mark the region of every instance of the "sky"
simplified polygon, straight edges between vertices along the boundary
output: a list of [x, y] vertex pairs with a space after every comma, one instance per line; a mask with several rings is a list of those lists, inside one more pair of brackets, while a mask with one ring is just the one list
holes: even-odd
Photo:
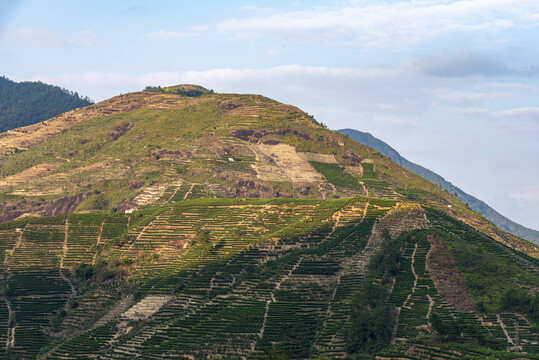
[[123, 93], [138, 91], [149, 85], [198, 84], [219, 92], [260, 94], [301, 108], [332, 129], [351, 128], [368, 132], [388, 143], [409, 160], [433, 170], [460, 188], [486, 202], [502, 214], [528, 227], [539, 229], [539, 0], [413, 0], [409, 1], [333, 0], [244, 1], [88, 0], [0, 0], [0, 74], [16, 81], [38, 81], [61, 86], [98, 101]]

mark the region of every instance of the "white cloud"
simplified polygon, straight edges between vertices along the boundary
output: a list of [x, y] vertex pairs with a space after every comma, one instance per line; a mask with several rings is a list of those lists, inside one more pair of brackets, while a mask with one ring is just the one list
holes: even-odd
[[488, 109], [482, 108], [456, 108], [455, 111], [461, 115], [465, 116], [476, 117], [481, 117], [490, 115], [490, 113]]
[[182, 39], [191, 37], [196, 36], [205, 31], [209, 29], [209, 25], [200, 25], [198, 26], [194, 26], [188, 29], [188, 31], [171, 31], [161, 30], [153, 32], [147, 33], [143, 36], [149, 39], [166, 41]]
[[29, 45], [36, 46], [47, 47], [52, 46], [56, 47], [63, 46], [93, 46], [97, 41], [97, 37], [94, 31], [88, 30], [77, 32], [68, 37], [45, 29], [29, 28], [22, 28], [7, 34], [5, 38], [8, 40], [20, 43], [24, 43]]
[[186, 38], [193, 36], [193, 34], [188, 32], [167, 31], [161, 30], [160, 31], [152, 32], [145, 34], [145, 37], [150, 39], [157, 40], [174, 40]]
[[311, 10], [290, 12], [265, 16], [248, 17], [224, 20], [216, 26], [220, 32], [234, 33], [248, 37], [277, 35], [290, 37], [309, 38], [318, 42], [321, 38], [337, 38], [358, 41], [364, 44], [403, 43], [411, 43], [443, 34], [453, 32], [490, 31], [513, 27], [516, 21], [534, 21], [530, 15], [539, 12], [539, 3], [534, 0], [461, 0], [455, 1], [418, 0], [389, 3], [359, 2], [353, 5], [339, 8], [331, 7], [322, 7]]
[[518, 190], [513, 191], [509, 194], [511, 198], [519, 201], [534, 202], [539, 202], [539, 185], [535, 185], [535, 186], [526, 187], [526, 188]]
[[524, 108], [517, 108], [500, 111], [494, 113], [494, 116], [501, 118], [517, 118], [526, 119], [539, 120], [539, 107], [526, 107]]
[[433, 96], [434, 96], [438, 103], [445, 105], [467, 106], [480, 104], [486, 97], [486, 93], [472, 92], [468, 92], [456, 91], [453, 89], [444, 88], [444, 89], [429, 90]]

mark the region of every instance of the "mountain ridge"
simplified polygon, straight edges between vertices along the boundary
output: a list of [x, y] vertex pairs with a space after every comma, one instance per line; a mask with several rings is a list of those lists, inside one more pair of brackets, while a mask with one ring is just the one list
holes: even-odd
[[45, 84], [41, 82], [14, 82], [5, 77], [0, 76], [0, 132], [2, 132], [20, 127], [29, 125], [43, 121], [70, 110], [82, 107], [87, 106], [93, 103], [88, 97], [84, 98], [75, 93], [57, 86]]
[[461, 200], [466, 203], [475, 211], [484, 216], [491, 221], [497, 226], [506, 231], [529, 241], [539, 244], [539, 231], [521, 225], [500, 214], [489, 205], [473, 196], [465, 192], [441, 176], [430, 170], [420, 165], [414, 163], [401, 156], [398, 152], [386, 143], [371, 134], [352, 129], [339, 129], [338, 132], [345, 134], [351, 137], [352, 139], [371, 147], [385, 155], [398, 164], [435, 184], [439, 185], [444, 189], [457, 196]]

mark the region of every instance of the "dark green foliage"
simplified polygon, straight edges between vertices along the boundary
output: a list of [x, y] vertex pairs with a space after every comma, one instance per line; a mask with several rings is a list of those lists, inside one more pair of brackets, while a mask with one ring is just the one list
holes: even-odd
[[87, 280], [94, 276], [95, 272], [95, 268], [93, 265], [81, 263], [74, 268], [73, 273], [76, 278], [80, 280]]
[[531, 320], [537, 324], [539, 324], [539, 293], [531, 294], [527, 292], [522, 288], [518, 288], [514, 289], [509, 289], [505, 291], [502, 295], [501, 300], [501, 305], [504, 310], [512, 311], [522, 313], [526, 313], [530, 320]]
[[380, 179], [375, 171], [373, 163], [362, 162], [362, 166], [363, 170], [363, 175], [360, 179], [364, 184], [365, 186], [376, 189], [382, 189], [387, 186], [385, 182]]
[[[410, 233], [398, 239], [392, 239], [389, 232], [383, 232], [384, 242], [381, 250], [375, 255], [369, 265], [369, 274], [362, 288], [355, 296], [353, 302], [351, 318], [351, 329], [349, 337], [349, 341], [347, 349], [349, 353], [371, 353], [374, 351], [387, 346], [391, 338], [391, 328], [392, 320], [390, 316], [388, 303], [387, 302], [388, 294], [386, 282], [390, 276], [394, 276], [398, 271], [398, 263], [400, 259], [400, 245], [411, 238], [415, 232]], [[375, 283], [375, 279], [379, 279], [383, 279], [382, 284]]]
[[160, 86], [154, 87], [156, 86], [146, 86], [145, 91], [154, 92], [173, 94], [189, 97], [199, 97], [203, 95], [209, 94], [213, 94], [215, 92], [212, 90], [208, 90], [200, 86], [190, 85], [178, 85], [180, 86], [175, 86], [163, 88]]
[[5, 131], [19, 127], [34, 124], [49, 119], [72, 109], [87, 106], [92, 104], [90, 99], [80, 97], [77, 93], [73, 93], [57, 86], [48, 85], [40, 82], [25, 82], [17, 83], [10, 80], [5, 77], [0, 77], [0, 132]]
[[331, 163], [325, 163], [313, 161], [308, 162], [319, 172], [326, 177], [327, 181], [337, 186], [355, 189], [359, 188], [359, 184], [357, 180], [351, 175], [345, 171], [342, 167], [337, 164]]
[[[426, 266], [430, 235], [435, 234], [446, 241], [449, 250], [463, 248], [466, 268], [478, 253], [481, 262], [496, 274], [491, 262], [493, 256], [503, 262], [509, 250], [463, 224], [439, 212], [428, 210], [426, 214], [431, 228], [414, 230], [399, 235], [392, 226], [404, 223], [398, 216], [393, 222], [379, 221], [397, 201], [358, 198], [331, 200], [273, 199], [197, 199], [140, 211], [128, 215], [115, 213], [73, 214], [52, 218], [28, 218], [22, 233], [22, 243], [6, 257], [11, 268], [24, 253], [35, 254], [35, 246], [46, 246], [42, 254], [58, 260], [65, 240], [67, 247], [61, 271], [77, 289], [73, 297], [69, 284], [59, 274], [59, 261], [51, 262], [50, 269], [9, 273], [5, 289], [14, 312], [13, 324], [17, 324], [16, 343], [17, 358], [33, 358], [40, 350], [50, 358], [86, 358], [90, 355], [119, 358], [134, 358], [133, 353], [123, 354], [116, 349], [130, 349], [142, 359], [179, 358], [192, 354], [198, 358], [218, 356], [235, 359], [252, 350], [250, 358], [296, 359], [345, 357], [364, 360], [394, 352], [388, 357], [418, 359], [451, 353], [453, 358], [496, 354], [494, 350], [505, 350], [507, 342], [482, 325], [475, 314], [457, 312], [439, 297]], [[506, 293], [492, 292], [498, 299], [505, 327], [513, 327], [518, 320], [525, 340], [536, 336], [519, 313], [537, 310], [537, 298], [517, 289], [533, 284], [518, 264], [509, 275], [519, 282]], [[172, 299], [148, 319], [128, 320], [132, 330], [117, 337], [116, 319], [95, 328], [97, 319], [126, 300], [137, 302], [148, 295], [175, 295]], [[13, 230], [14, 221], [0, 236], [4, 236], [7, 250], [15, 246], [19, 233]], [[52, 338], [40, 329], [59, 332], [79, 327], [74, 337], [63, 339]], [[369, 260], [364, 270], [350, 271], [349, 261], [366, 255]], [[373, 254], [367, 246], [375, 225], [380, 237]], [[163, 244], [176, 253], [163, 264], [167, 254], [153, 251]], [[0, 319], [7, 323], [7, 308], [0, 305]], [[389, 345], [393, 329], [402, 340]], [[398, 356], [414, 348], [422, 352], [413, 356]], [[338, 227], [333, 215], [342, 208]], [[462, 345], [463, 356], [450, 352]], [[356, 216], [347, 217], [347, 209], [354, 209]], [[172, 239], [180, 239], [178, 247], [172, 248]], [[528, 343], [525, 351], [535, 351], [535, 346]], [[429, 308], [428, 295], [435, 304]], [[96, 313], [83, 317], [95, 307]], [[493, 304], [485, 301], [485, 310]], [[532, 259], [518, 258], [532, 264]]]
[[385, 346], [388, 344], [391, 337], [391, 320], [389, 314], [389, 309], [386, 304], [385, 300], [387, 296], [387, 292], [384, 286], [368, 283], [362, 288], [361, 292], [354, 297], [353, 310], [351, 317], [351, 332], [349, 338], [348, 353], [365, 352], [370, 352]]
[[92, 199], [91, 205], [93, 210], [105, 210], [107, 207], [109, 203], [107, 199], [105, 198], [103, 194], [96, 194]]

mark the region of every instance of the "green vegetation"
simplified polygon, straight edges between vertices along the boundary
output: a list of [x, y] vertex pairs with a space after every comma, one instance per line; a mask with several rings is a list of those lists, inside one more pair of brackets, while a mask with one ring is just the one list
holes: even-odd
[[87, 106], [92, 104], [90, 99], [81, 97], [77, 94], [56, 86], [49, 85], [39, 82], [25, 82], [17, 83], [10, 80], [5, 77], [0, 76], [0, 132], [2, 132], [16, 128], [37, 123], [48, 119], [75, 108]]
[[[512, 358], [517, 350], [536, 354], [538, 263], [529, 244], [509, 237], [488, 224], [445, 191], [397, 167], [381, 155], [323, 127], [302, 111], [260, 96], [217, 94], [195, 86], [183, 85], [120, 96], [77, 113], [78, 120], [46, 139], [35, 139], [24, 152], [0, 147], [2, 217], [19, 219], [0, 224], [0, 258], [4, 260], [0, 278], [0, 355], [22, 358], [78, 359], [96, 357], [105, 359], [222, 358], [408, 358]], [[515, 251], [491, 238], [488, 234], [528, 252]], [[443, 266], [431, 258], [432, 254], [452, 260]], [[306, 159], [328, 161], [310, 163], [326, 180], [313, 171]], [[24, 213], [69, 215], [29, 217]], [[467, 219], [478, 231], [451, 216]], [[440, 267], [449, 280], [438, 278]]]
[[526, 314], [529, 320], [539, 326], [539, 315], [537, 311], [539, 298], [536, 293], [529, 293], [517, 284], [527, 284], [533, 288], [539, 287], [539, 282], [536, 269], [537, 259], [519, 255], [512, 250], [496, 242], [479, 232], [456, 221], [452, 218], [439, 212], [432, 210], [430, 217], [436, 219], [445, 232], [441, 234], [456, 260], [460, 272], [464, 275], [471, 295], [479, 306], [480, 310], [487, 312], [514, 311]]
[[147, 86], [144, 91], [172, 94], [184, 96], [189, 97], [199, 97], [203, 95], [210, 94], [214, 94], [213, 90], [209, 90], [197, 85], [177, 85], [179, 86], [174, 86], [162, 88], [159, 86], [156, 87], [152, 86]]
[[[217, 354], [232, 358], [243, 354], [295, 358], [350, 357], [359, 358], [375, 354], [404, 357], [418, 349], [441, 354], [456, 352], [465, 357], [474, 352], [504, 354], [504, 334], [500, 326], [483, 326], [479, 318], [499, 315], [506, 329], [519, 329], [520, 341], [528, 353], [538, 350], [530, 342], [538, 332], [526, 322], [535, 321], [532, 312], [535, 299], [522, 289], [537, 285], [537, 275], [526, 272], [537, 268], [531, 260], [475, 232], [463, 224], [430, 208], [426, 214], [434, 228], [416, 229], [424, 220], [423, 211], [411, 205], [399, 205], [393, 200], [357, 198], [324, 200], [280, 199], [220, 199], [200, 198], [126, 214], [100, 212], [47, 218], [29, 218], [5, 223], [0, 230], [0, 238], [8, 270], [4, 290], [12, 310], [13, 323], [24, 336], [16, 336], [10, 352], [17, 357], [31, 357], [40, 352], [49, 358], [81, 358], [91, 353], [120, 359], [133, 357], [166, 358], [193, 355], [204, 358]], [[469, 283], [470, 292], [476, 301], [485, 303], [482, 312], [458, 312], [439, 295], [426, 266], [432, 233], [442, 238], [454, 255], [465, 280], [468, 272], [478, 272], [481, 287]], [[494, 261], [515, 280], [509, 292], [501, 291], [485, 278], [499, 276], [489, 262]], [[480, 244], [487, 257], [480, 259], [490, 270], [482, 275], [476, 265], [467, 260]], [[123, 313], [119, 318], [100, 322], [100, 318], [116, 311]], [[0, 312], [0, 322], [8, 334], [8, 313]], [[484, 302], [484, 292], [490, 292], [498, 302]], [[48, 335], [50, 331], [68, 334], [64, 340]], [[399, 341], [390, 346], [394, 330]], [[130, 316], [126, 304], [136, 304]], [[516, 268], [509, 266], [509, 250]]]
[[342, 167], [337, 164], [333, 163], [325, 163], [313, 161], [309, 161], [310, 164], [327, 179], [327, 181], [337, 186], [355, 189], [359, 188], [359, 184], [356, 178], [351, 175], [345, 171]]

